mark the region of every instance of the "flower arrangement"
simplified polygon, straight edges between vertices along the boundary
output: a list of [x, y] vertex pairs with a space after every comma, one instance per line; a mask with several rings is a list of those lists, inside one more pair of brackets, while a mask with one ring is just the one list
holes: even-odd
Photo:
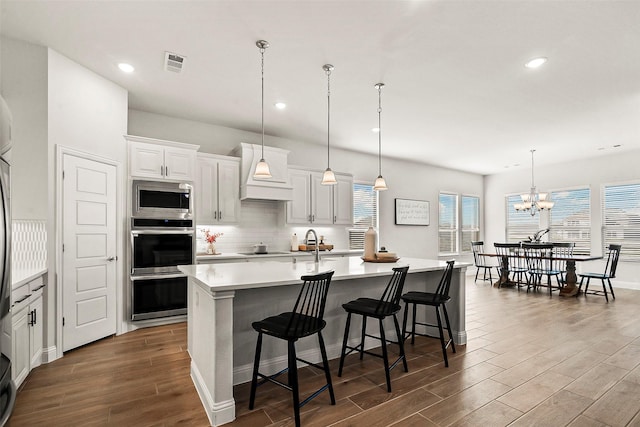
[[217, 238], [223, 235], [223, 233], [211, 233], [209, 229], [208, 229], [204, 231], [205, 239], [208, 243], [213, 243], [217, 241]]

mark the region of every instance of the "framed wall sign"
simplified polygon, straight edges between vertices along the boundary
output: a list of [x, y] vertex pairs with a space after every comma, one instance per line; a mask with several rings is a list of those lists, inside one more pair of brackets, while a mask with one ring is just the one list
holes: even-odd
[[395, 198], [395, 225], [417, 225], [428, 226], [430, 219], [429, 209], [431, 204], [427, 201]]

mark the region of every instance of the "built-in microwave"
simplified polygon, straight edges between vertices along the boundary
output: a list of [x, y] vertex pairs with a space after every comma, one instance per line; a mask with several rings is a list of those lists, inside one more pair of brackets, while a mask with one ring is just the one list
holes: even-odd
[[180, 219], [193, 219], [193, 212], [192, 185], [188, 183], [182, 183], [155, 181], [134, 180], [132, 187], [132, 218], [139, 218]]

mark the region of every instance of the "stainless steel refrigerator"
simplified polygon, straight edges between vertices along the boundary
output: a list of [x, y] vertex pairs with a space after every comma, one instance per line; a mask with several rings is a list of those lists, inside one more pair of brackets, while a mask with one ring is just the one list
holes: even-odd
[[[9, 313], [11, 289], [11, 227], [10, 204], [10, 166], [4, 159], [0, 158], [0, 264], [0, 333], [2, 333], [5, 322], [11, 322], [11, 317]], [[14, 406], [17, 391], [14, 383], [11, 378], [11, 348], [2, 345], [2, 340], [0, 340], [0, 426], [4, 426], [10, 416]]]

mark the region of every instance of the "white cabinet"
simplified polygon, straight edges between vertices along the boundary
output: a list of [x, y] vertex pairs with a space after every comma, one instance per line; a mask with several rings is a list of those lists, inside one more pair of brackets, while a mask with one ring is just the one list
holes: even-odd
[[338, 184], [331, 186], [326, 186], [321, 184], [323, 172], [310, 171], [291, 168], [289, 176], [293, 189], [293, 199], [287, 203], [287, 224], [342, 225], [351, 225], [353, 221], [353, 176], [345, 174], [335, 173]]
[[200, 146], [133, 136], [125, 136], [129, 143], [129, 156], [130, 176], [134, 178], [142, 178], [160, 180], [193, 181], [196, 162], [196, 153]]
[[42, 360], [43, 346], [43, 295], [44, 278], [41, 276], [12, 292], [13, 304], [11, 310], [11, 330], [3, 332], [10, 335], [11, 343], [12, 378], [18, 388], [21, 385], [31, 370], [40, 365]]
[[197, 172], [195, 186], [195, 201], [196, 223], [201, 224], [228, 223], [234, 223], [239, 220], [240, 202], [239, 192], [240, 188], [240, 162], [238, 158], [199, 153], [197, 157]]

